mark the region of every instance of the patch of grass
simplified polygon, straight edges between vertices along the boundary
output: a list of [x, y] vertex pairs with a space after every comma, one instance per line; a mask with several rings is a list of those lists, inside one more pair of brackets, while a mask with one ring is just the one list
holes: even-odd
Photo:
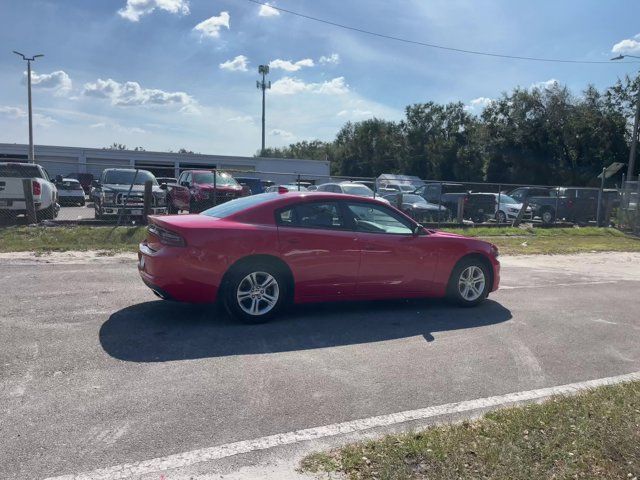
[[495, 480], [558, 478], [568, 479], [572, 478], [627, 479], [640, 478], [640, 381], [600, 388], [576, 396], [558, 397], [543, 403], [504, 409], [493, 412], [476, 421], [434, 427], [418, 432], [388, 436], [383, 439], [353, 444], [327, 453], [316, 453], [305, 458], [301, 464], [301, 470], [308, 472], [344, 473], [349, 479], [443, 479], [476, 478]]
[[76, 251], [99, 250], [115, 253], [119, 252], [136, 251], [139, 243], [146, 236], [146, 228], [142, 226], [132, 227], [95, 227], [81, 226], [59, 227], [36, 227], [19, 226], [0, 229], [0, 252], [13, 252], [30, 251], [37, 252], [60, 251]]
[[515, 228], [511, 227], [501, 228], [487, 228], [480, 227], [465, 229], [447, 229], [446, 231], [485, 240], [495, 244], [503, 254], [513, 255], [530, 254], [568, 254], [586, 252], [625, 251], [640, 251], [640, 239], [625, 234], [615, 229], [609, 228], [588, 227], [574, 228]]

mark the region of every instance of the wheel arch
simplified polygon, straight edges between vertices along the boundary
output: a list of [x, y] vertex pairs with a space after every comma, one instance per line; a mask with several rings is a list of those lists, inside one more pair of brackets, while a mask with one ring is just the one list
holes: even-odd
[[287, 283], [287, 289], [288, 301], [293, 300], [295, 285], [293, 273], [288, 264], [280, 258], [276, 256], [268, 254], [251, 254], [237, 260], [227, 268], [220, 283], [218, 298], [222, 292], [224, 292], [234, 271], [240, 268], [255, 262], [258, 262], [273, 266], [275, 268], [284, 275]]
[[465, 261], [471, 259], [476, 259], [483, 263], [483, 264], [487, 269], [489, 273], [489, 285], [493, 286], [495, 278], [495, 274], [493, 266], [488, 256], [483, 253], [479, 252], [468, 252], [457, 260], [452, 269], [447, 283], [447, 287], [449, 287], [454, 273], [459, 264]]

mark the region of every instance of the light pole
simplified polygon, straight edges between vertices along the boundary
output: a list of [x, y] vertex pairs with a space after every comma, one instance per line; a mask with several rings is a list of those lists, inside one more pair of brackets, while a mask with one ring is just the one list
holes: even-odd
[[266, 76], [269, 72], [269, 65], [259, 65], [258, 71], [262, 76], [262, 80], [256, 82], [258, 89], [262, 90], [262, 138], [260, 156], [264, 156], [265, 148], [265, 90], [271, 88], [271, 82], [265, 82]]
[[[627, 179], [631, 179], [634, 178], [634, 172], [636, 153], [638, 138], [638, 133], [640, 117], [640, 84], [638, 88], [636, 103], [636, 108], [634, 122], [633, 132], [630, 151], [627, 173]], [[635, 58], [640, 60], [640, 56], [628, 55], [620, 55], [611, 59], [612, 60], [621, 60], [627, 57]]]
[[31, 80], [31, 62], [36, 60], [36, 58], [45, 56], [42, 54], [35, 55], [32, 57], [27, 57], [23, 54], [14, 50], [13, 53], [20, 56], [23, 60], [27, 61], [28, 70], [27, 71], [28, 78], [27, 82], [28, 86], [28, 115], [29, 137], [29, 150], [28, 154], [29, 162], [34, 163], [35, 159], [33, 137], [32, 112], [32, 103]]

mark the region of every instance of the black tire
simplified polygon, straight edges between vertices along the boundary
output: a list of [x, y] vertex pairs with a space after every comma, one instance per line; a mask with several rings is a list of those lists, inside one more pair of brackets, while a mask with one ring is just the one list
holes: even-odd
[[[462, 307], [473, 307], [483, 302], [487, 297], [491, 289], [492, 276], [490, 270], [484, 262], [476, 257], [469, 257], [461, 260], [457, 263], [452, 272], [447, 288], [447, 298]], [[467, 269], [478, 269], [482, 272], [483, 278], [483, 283], [481, 289], [479, 283], [474, 284], [476, 289], [480, 291], [479, 295], [466, 296], [464, 295], [465, 289], [461, 284], [464, 280], [460, 277], [469, 270]], [[471, 270], [471, 272], [476, 272], [476, 270]], [[467, 292], [472, 292], [468, 289]]]
[[555, 222], [556, 216], [554, 210], [550, 208], [545, 208], [541, 210], [540, 215], [543, 224], [547, 225], [552, 224]]
[[506, 223], [507, 219], [506, 214], [502, 211], [501, 210], [497, 212], [495, 217], [497, 222], [500, 223]]
[[178, 210], [174, 207], [172, 203], [168, 203], [167, 208], [168, 215], [169, 214], [177, 214], [178, 212]]
[[96, 204], [94, 204], [94, 218], [97, 220], [103, 220], [104, 218], [100, 213], [100, 209], [98, 205]]
[[51, 220], [56, 218], [56, 214], [55, 205], [50, 205], [50, 206], [44, 209], [37, 212], [36, 213], [36, 218], [38, 222], [42, 221], [43, 220]]
[[194, 201], [195, 200], [190, 200], [189, 204], [189, 208], [188, 212], [191, 214], [192, 213], [198, 213], [196, 210], [196, 205]]
[[84, 198], [80, 201], [79, 206], [85, 206], [86, 203]]
[[[286, 275], [278, 268], [271, 264], [264, 262], [256, 262], [242, 265], [234, 268], [229, 274], [222, 291], [222, 300], [229, 315], [236, 319], [245, 323], [254, 324], [264, 323], [279, 313], [287, 302], [289, 293]], [[253, 314], [248, 312], [254, 304], [254, 298], [250, 296], [240, 302], [238, 296], [242, 293], [248, 293], [252, 286], [251, 275], [255, 275], [256, 285], [267, 282], [271, 278], [275, 282], [275, 286], [271, 283], [264, 289], [256, 291], [257, 309], [267, 310], [263, 313]], [[262, 294], [276, 298], [271, 307], [267, 311], [270, 301], [262, 299]]]

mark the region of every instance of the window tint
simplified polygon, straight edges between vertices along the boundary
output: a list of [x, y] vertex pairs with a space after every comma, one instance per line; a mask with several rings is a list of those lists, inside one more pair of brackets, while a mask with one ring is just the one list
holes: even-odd
[[348, 204], [348, 208], [353, 216], [357, 231], [369, 233], [402, 234], [413, 234], [410, 224], [404, 222], [391, 211], [381, 206], [366, 204]]
[[200, 214], [218, 218], [225, 218], [241, 211], [255, 206], [263, 202], [276, 198], [279, 194], [269, 193], [264, 193], [262, 194], [252, 195], [229, 201], [211, 208]]
[[277, 221], [279, 225], [288, 226], [293, 226], [307, 228], [340, 229], [344, 227], [344, 222], [339, 210], [338, 204], [334, 202], [316, 202], [312, 203], [305, 203], [299, 204], [281, 211], [277, 215]]

